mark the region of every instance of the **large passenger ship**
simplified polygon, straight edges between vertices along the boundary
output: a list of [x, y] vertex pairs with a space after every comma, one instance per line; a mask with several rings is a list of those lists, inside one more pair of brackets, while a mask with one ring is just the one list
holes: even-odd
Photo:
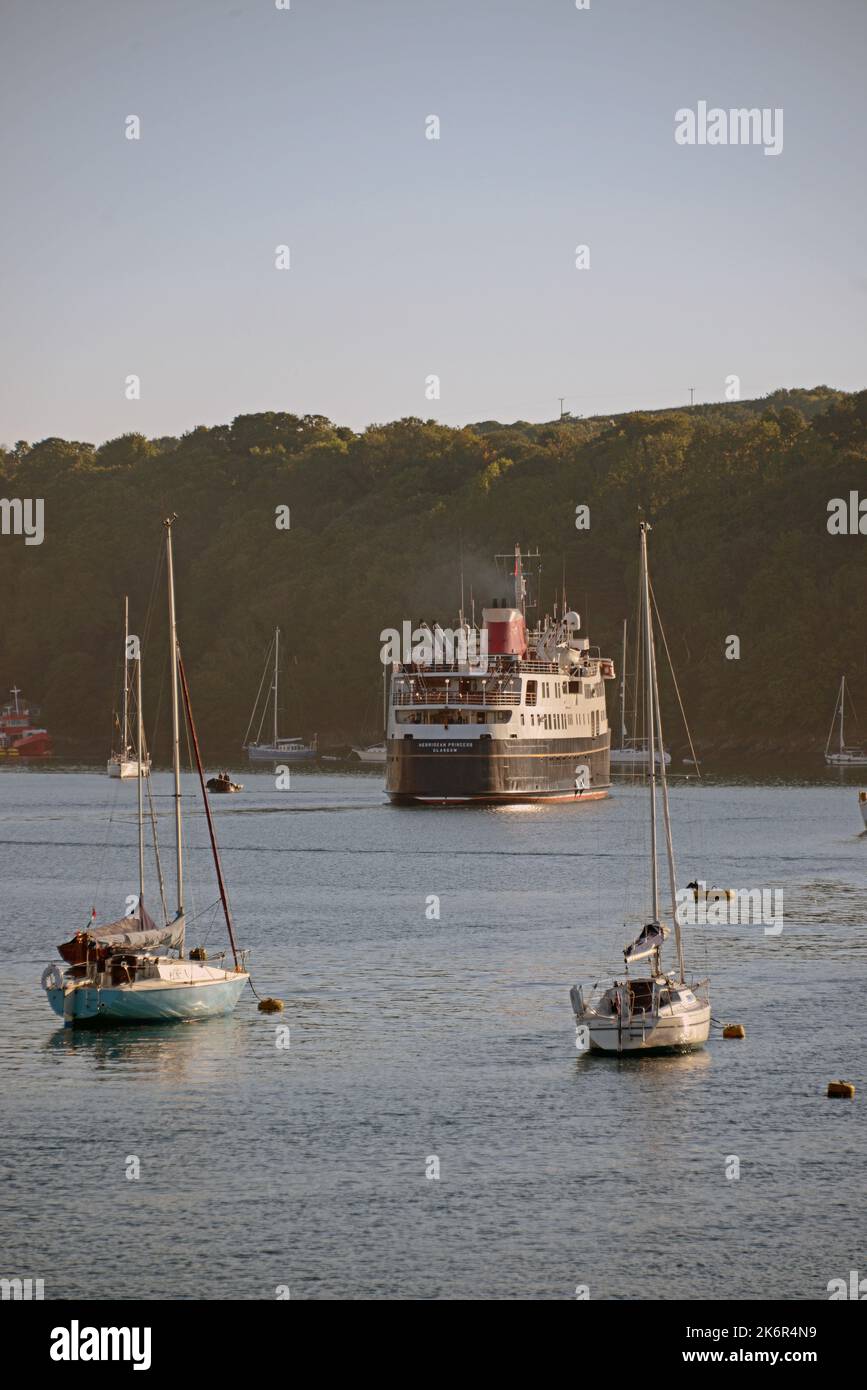
[[394, 803], [515, 803], [560, 800], [577, 804], [606, 796], [610, 785], [609, 766], [610, 737], [606, 711], [605, 681], [615, 678], [614, 664], [580, 635], [580, 616], [564, 604], [561, 615], [542, 619], [532, 630], [527, 624], [528, 595], [522, 553], [516, 544], [513, 569], [514, 597], [484, 609], [481, 631], [461, 621], [458, 631], [465, 639], [451, 656], [435, 642], [432, 659], [392, 662], [387, 715], [386, 790]]

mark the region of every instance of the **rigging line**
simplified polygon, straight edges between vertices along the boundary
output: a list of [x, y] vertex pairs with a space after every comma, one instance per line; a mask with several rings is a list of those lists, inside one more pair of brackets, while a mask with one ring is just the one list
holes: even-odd
[[178, 672], [180, 676], [189, 735], [192, 741], [198, 775], [204, 806], [222, 905], [236, 970], [240, 968], [231, 915], [210, 806], [207, 793], [197, 737], [192, 715], [191, 705], [184, 664], [179, 649], [177, 655]]
[[[191, 814], [184, 815], [182, 827], [184, 852], [187, 869], [185, 880], [187, 895], [192, 906], [194, 919], [208, 909], [196, 910], [197, 897], [196, 880], [192, 872], [193, 859], [192, 852], [194, 847], [191, 838]], [[192, 771], [194, 767], [189, 728], [185, 719], [182, 723], [184, 737], [186, 741], [186, 750], [187, 764], [184, 771]], [[197, 843], [194, 848], [198, 851], [200, 847]]]
[[152, 779], [150, 775], [146, 779], [152, 843], [160, 897], [162, 907], [164, 924], [168, 925], [168, 913], [165, 888], [165, 884], [160, 855], [158, 839], [157, 820], [152, 791]]
[[653, 606], [666, 654], [674, 686], [683, 723], [697, 775], [701, 780], [701, 770], [697, 759], [685, 713], [675, 672], [659, 610], [656, 602], [652, 584], [650, 589]]
[[826, 757], [829, 751], [837, 719], [837, 715], [840, 702], [840, 694], [839, 691], [836, 699], [830, 727], [825, 747]]
[[[119, 778], [117, 785], [112, 785], [112, 792], [105, 832], [100, 850], [100, 855], [93, 901], [91, 905], [95, 907], [101, 893], [104, 877], [105, 862], [108, 852], [112, 829], [116, 816], [118, 796], [122, 785]], [[110, 779], [113, 784], [115, 779]]]

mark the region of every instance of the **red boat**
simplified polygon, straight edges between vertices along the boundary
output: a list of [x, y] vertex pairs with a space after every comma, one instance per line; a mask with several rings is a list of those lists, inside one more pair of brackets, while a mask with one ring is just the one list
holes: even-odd
[[40, 712], [38, 707], [27, 703], [18, 687], [13, 687], [10, 692], [12, 700], [0, 708], [0, 758], [26, 758], [49, 757], [53, 754], [53, 741], [47, 730], [34, 724]]

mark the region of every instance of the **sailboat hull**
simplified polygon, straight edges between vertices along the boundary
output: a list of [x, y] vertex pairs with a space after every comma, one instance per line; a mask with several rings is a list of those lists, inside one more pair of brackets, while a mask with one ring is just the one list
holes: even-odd
[[589, 1033], [589, 1046], [592, 1051], [621, 1055], [625, 1053], [660, 1053], [681, 1052], [703, 1047], [708, 1040], [710, 1031], [710, 1005], [705, 1005], [686, 1013], [652, 1019], [646, 1022], [637, 1017], [621, 1022], [615, 1019], [579, 1019], [578, 1023], [585, 1023]]
[[92, 984], [46, 989], [49, 1004], [66, 1026], [111, 1026], [127, 1024], [187, 1022], [225, 1015], [233, 1011], [249, 978], [248, 974], [219, 971], [219, 978], [172, 983], [158, 982], [101, 988]]
[[294, 747], [282, 748], [278, 745], [250, 745], [247, 749], [249, 761], [254, 762], [277, 763], [290, 763], [311, 762], [317, 759], [317, 751], [311, 747]]
[[[111, 778], [132, 779], [138, 777], [138, 764], [136, 759], [130, 760], [126, 759], [112, 758], [107, 762], [107, 773]], [[149, 760], [142, 763], [142, 776], [148, 776], [150, 768]]]

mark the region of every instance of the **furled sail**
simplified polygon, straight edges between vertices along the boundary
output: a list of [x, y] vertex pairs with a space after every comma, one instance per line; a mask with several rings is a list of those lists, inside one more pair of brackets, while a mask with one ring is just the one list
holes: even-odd
[[115, 948], [135, 952], [146, 952], [161, 948], [183, 949], [184, 939], [185, 917], [181, 915], [159, 928], [141, 904], [135, 915], [126, 916], [113, 922], [91, 926], [85, 930], [77, 933], [73, 939], [60, 945], [58, 949], [63, 959], [73, 965], [86, 960], [92, 946]]
[[183, 945], [185, 921], [183, 915], [162, 927], [158, 927], [141, 903], [138, 913], [88, 930], [88, 937], [99, 945], [117, 947], [126, 947], [134, 951], [147, 951], [161, 946], [179, 948]]
[[657, 922], [646, 924], [635, 940], [623, 950], [624, 958], [627, 963], [637, 962], [646, 959], [661, 947], [669, 932], [668, 928]]

